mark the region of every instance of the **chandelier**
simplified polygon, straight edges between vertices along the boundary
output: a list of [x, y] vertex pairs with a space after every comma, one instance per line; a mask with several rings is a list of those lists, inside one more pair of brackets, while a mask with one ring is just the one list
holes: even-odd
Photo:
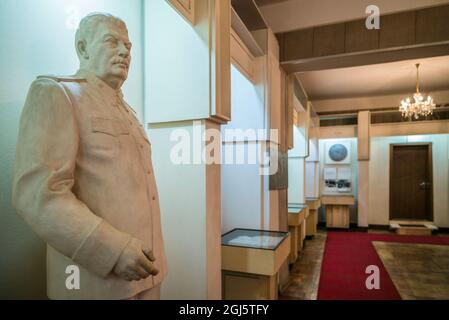
[[418, 120], [421, 115], [426, 117], [433, 114], [433, 111], [436, 107], [432, 97], [423, 95], [420, 91], [419, 78], [419, 70], [420, 64], [416, 64], [417, 71], [416, 92], [413, 96], [413, 98], [408, 97], [401, 101], [401, 105], [398, 110], [401, 112], [403, 117], [411, 119], [413, 117]]

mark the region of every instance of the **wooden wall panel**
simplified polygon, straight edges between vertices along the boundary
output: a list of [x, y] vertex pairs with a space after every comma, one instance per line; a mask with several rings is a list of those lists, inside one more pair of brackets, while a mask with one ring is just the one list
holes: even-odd
[[231, 48], [230, 46], [231, 54], [231, 60], [233, 65], [243, 74], [251, 81], [254, 83], [255, 81], [255, 63], [254, 59], [255, 59], [243, 42], [234, 30], [231, 29]]
[[345, 23], [341, 23], [339, 24], [330, 25], [314, 28], [313, 55], [317, 57], [345, 53]]
[[236, 11], [250, 31], [265, 29], [268, 27], [259, 9], [254, 0], [232, 0], [232, 6]]
[[196, 12], [195, 8], [196, 6], [195, 4], [196, 0], [168, 0], [169, 3], [182, 15], [193, 25], [195, 25], [196, 21]]
[[430, 44], [449, 40], [449, 4], [435, 7], [403, 12], [382, 16], [380, 21], [381, 25], [380, 30], [367, 30], [364, 19], [335, 24], [315, 27], [281, 33], [277, 35], [281, 45], [281, 62], [300, 60], [341, 54], [390, 48], [395, 48], [426, 43]]
[[447, 6], [442, 6], [424, 9], [417, 12], [416, 19], [416, 42], [419, 43], [437, 42], [440, 41], [449, 40], [449, 5], [445, 5]]
[[277, 143], [280, 144], [281, 142], [281, 124], [282, 120], [281, 111], [281, 71], [279, 63], [279, 46], [276, 38], [269, 28], [267, 31], [267, 42], [268, 46], [267, 49], [268, 75], [269, 96], [270, 124], [270, 129], [278, 130], [278, 139]]
[[[207, 290], [207, 299], [214, 300], [221, 299], [221, 223], [222, 219], [221, 214], [221, 164], [211, 164], [206, 166], [206, 250]], [[211, 121], [206, 121], [205, 124], [206, 129], [212, 129], [220, 131], [220, 125]], [[215, 150], [218, 154], [219, 159], [221, 155], [221, 150]]]
[[381, 24], [379, 44], [379, 48], [385, 48], [412, 45], [415, 43], [415, 17], [416, 13], [413, 11], [409, 12], [406, 12], [383, 16], [382, 17], [380, 22]]
[[281, 75], [281, 117], [280, 140], [280, 150], [284, 152], [288, 151], [288, 139], [290, 124], [289, 122], [293, 115], [289, 116], [287, 109], [286, 100], [286, 76], [285, 72], [282, 68], [280, 69]]
[[345, 52], [351, 52], [364, 51], [378, 49], [379, 43], [379, 30], [374, 29], [372, 30], [367, 29], [365, 25], [365, 20], [357, 20], [346, 23]]
[[304, 29], [283, 34], [281, 46], [281, 53], [284, 60], [290, 60], [303, 59], [313, 57], [313, 29]]
[[358, 199], [357, 203], [358, 215], [358, 227], [368, 227], [369, 203], [369, 161], [359, 161], [358, 166]]
[[352, 138], [356, 137], [357, 126], [333, 126], [331, 127], [320, 127], [320, 139], [335, 139], [348, 138]]
[[287, 114], [287, 140], [288, 150], [293, 149], [294, 145], [294, 135], [293, 128], [295, 121], [294, 112], [295, 114], [294, 101], [294, 88], [293, 90], [294, 85], [295, 75], [291, 74], [293, 75], [286, 76], [286, 89], [285, 94]]
[[213, 2], [215, 6], [213, 21], [214, 40], [210, 49], [215, 53], [215, 59], [211, 60], [214, 71], [212, 74], [213, 79], [211, 79], [212, 89], [216, 89], [213, 93], [215, 96], [214, 107], [212, 110], [212, 118], [218, 118], [218, 120], [226, 122], [231, 120], [231, 58], [230, 54], [231, 11], [231, 4], [230, 0], [221, 0]]

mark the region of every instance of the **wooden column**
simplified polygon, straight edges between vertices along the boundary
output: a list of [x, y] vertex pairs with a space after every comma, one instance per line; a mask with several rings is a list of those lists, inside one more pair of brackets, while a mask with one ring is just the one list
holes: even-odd
[[370, 149], [370, 111], [361, 111], [358, 115], [358, 164], [358, 227], [368, 227], [369, 201], [369, 171]]

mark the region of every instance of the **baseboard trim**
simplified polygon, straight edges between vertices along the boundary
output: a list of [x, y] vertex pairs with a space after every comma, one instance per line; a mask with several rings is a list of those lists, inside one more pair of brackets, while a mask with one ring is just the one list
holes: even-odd
[[439, 227], [437, 231], [435, 232], [438, 233], [449, 234], [449, 228], [443, 227]]
[[[368, 232], [368, 230], [382, 230], [389, 231], [390, 229], [390, 225], [385, 225], [371, 224], [367, 227], [360, 227], [356, 225], [358, 224], [352, 223], [350, 226], [350, 231]], [[326, 228], [326, 223], [324, 222], [319, 222], [318, 225], [318, 229], [323, 230], [337, 231], [338, 230], [346, 230], [344, 229]], [[449, 234], [449, 228], [447, 227], [438, 227], [438, 230], [434, 231], [434, 235], [439, 233], [444, 234]]]
[[370, 224], [368, 228], [370, 229], [377, 230], [390, 230], [390, 225], [384, 225]]

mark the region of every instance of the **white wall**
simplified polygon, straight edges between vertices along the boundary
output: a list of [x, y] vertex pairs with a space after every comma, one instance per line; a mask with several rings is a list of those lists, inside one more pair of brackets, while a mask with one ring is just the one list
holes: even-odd
[[308, 198], [318, 198], [320, 193], [319, 187], [320, 185], [320, 175], [319, 162], [307, 162], [306, 160], [305, 179], [306, 183], [305, 192], [305, 197]]
[[305, 197], [306, 197], [305, 190], [305, 167], [307, 152], [306, 142], [304, 134], [304, 129], [300, 128], [295, 125], [293, 128], [293, 135], [294, 145], [293, 149], [288, 151], [288, 204], [303, 204], [306, 202]]
[[185, 20], [165, 1], [151, 0], [145, 1], [145, 37], [149, 40], [145, 44], [145, 54], [146, 86], [147, 92], [146, 97], [147, 109], [145, 115], [147, 123], [156, 123], [208, 118], [210, 106], [209, 77], [210, 68], [209, 61], [209, 41], [208, 12], [207, 1], [198, 1], [196, 10], [197, 16], [197, 24], [193, 27]]
[[369, 213], [368, 220], [369, 224], [384, 225], [389, 225], [389, 188], [390, 144], [395, 143], [432, 142], [433, 160], [434, 223], [439, 227], [449, 227], [449, 141], [449, 135], [441, 134], [443, 135], [400, 136], [375, 138], [371, 138], [371, 157], [369, 167], [370, 182], [369, 183]]
[[[187, 121], [176, 124], [170, 124], [165, 126], [159, 125], [150, 128], [149, 135], [152, 142], [152, 154], [154, 170], [159, 193], [161, 212], [161, 220], [168, 264], [168, 277], [164, 282], [162, 289], [162, 299], [205, 299], [207, 294], [206, 289], [206, 245], [205, 241], [206, 223], [206, 193], [205, 186], [206, 173], [204, 165], [176, 165], [172, 163], [170, 156], [172, 148], [177, 142], [170, 141], [170, 136], [174, 129], [184, 130], [190, 137], [194, 136], [192, 123]], [[195, 129], [203, 131], [205, 127], [201, 125]]]
[[124, 19], [128, 26], [130, 38], [133, 43], [133, 59], [129, 77], [124, 88], [125, 98], [141, 117], [143, 108], [142, 15], [142, 0], [98, 0], [94, 1], [84, 0], [1, 0], [0, 5], [0, 38], [2, 42], [0, 49], [0, 133], [0, 298], [46, 298], [45, 253], [45, 245], [15, 213], [11, 206], [11, 175], [15, 154], [15, 148], [20, 114], [31, 82], [40, 74], [54, 74], [65, 75], [72, 74], [78, 69], [78, 61], [74, 47], [74, 14], [82, 17], [93, 11], [101, 11], [114, 14]]
[[[269, 219], [263, 215], [264, 209], [269, 206], [263, 203], [268, 197], [268, 193], [266, 179], [260, 175], [259, 170], [260, 166], [258, 161], [254, 164], [248, 164], [247, 160], [244, 165], [236, 164], [222, 165], [222, 232], [224, 233], [236, 228], [263, 229], [266, 225]], [[232, 65], [231, 74], [231, 90], [232, 120], [229, 124], [222, 127], [223, 133], [227, 129], [239, 129], [243, 130], [252, 129], [256, 130], [265, 128], [264, 113], [264, 102], [258, 93], [258, 88], [255, 86], [242, 74]], [[248, 159], [248, 150], [258, 148], [258, 144], [254, 139], [250, 139], [254, 142], [247, 142], [235, 143], [224, 141], [222, 155], [222, 159], [226, 159], [227, 152], [233, 152], [235, 160], [238, 149], [244, 150], [245, 160]], [[263, 188], [267, 189], [262, 192]]]

